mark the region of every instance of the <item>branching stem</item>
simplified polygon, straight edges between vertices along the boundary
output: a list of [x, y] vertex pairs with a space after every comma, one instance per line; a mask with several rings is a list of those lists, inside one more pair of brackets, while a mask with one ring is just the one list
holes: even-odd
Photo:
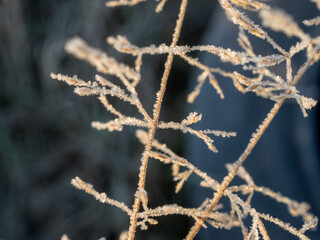
[[[154, 106], [153, 115], [153, 126], [149, 129], [148, 136], [148, 141], [146, 145], [145, 144], [145, 149], [142, 155], [141, 161], [141, 165], [139, 171], [139, 178], [138, 187], [136, 191], [134, 204], [133, 205], [132, 213], [130, 219], [130, 225], [128, 235], [128, 240], [133, 240], [134, 238], [137, 225], [137, 215], [139, 211], [140, 205], [140, 199], [138, 196], [139, 191], [145, 187], [146, 174], [149, 157], [149, 154], [151, 150], [153, 141], [159, 118], [161, 106], [167, 83], [173, 60], [174, 55], [172, 50], [168, 55], [167, 59], [165, 63], [165, 67], [163, 75], [161, 79], [161, 83], [159, 92], [157, 94], [156, 102]], [[183, 0], [180, 6], [180, 10], [178, 19], [176, 23], [171, 45], [170, 46], [171, 48], [175, 47], [177, 43], [179, 38], [188, 0]]]
[[275, 104], [254, 135], [250, 140], [249, 144], [236, 162], [234, 166], [232, 171], [225, 177], [217, 192], [215, 193], [210, 206], [207, 208], [205, 217], [203, 217], [197, 222], [194, 225], [191, 229], [186, 238], [186, 240], [190, 240], [194, 238], [200, 229], [206, 219], [206, 216], [212, 211], [219, 201], [224, 194], [226, 189], [236, 175], [239, 169], [250, 154], [262, 135], [265, 131], [281, 107], [285, 100], [281, 100], [281, 101]]
[[[244, 151], [239, 158], [234, 164], [233, 169], [229, 173], [223, 180], [218, 190], [214, 195], [213, 199], [211, 201], [211, 205], [206, 209], [205, 216], [195, 223], [193, 227], [190, 230], [185, 240], [192, 240], [197, 234], [207, 217], [206, 217], [214, 208], [218, 203], [224, 194], [224, 192], [236, 175], [239, 169], [250, 154], [253, 149], [278, 112], [285, 100], [285, 98], [274, 104], [273, 108], [269, 112], [264, 120], [260, 125], [249, 141], [249, 143]], [[295, 86], [310, 66], [319, 59], [319, 51], [313, 58], [309, 59], [306, 63], [298, 72], [294, 78], [292, 86]]]

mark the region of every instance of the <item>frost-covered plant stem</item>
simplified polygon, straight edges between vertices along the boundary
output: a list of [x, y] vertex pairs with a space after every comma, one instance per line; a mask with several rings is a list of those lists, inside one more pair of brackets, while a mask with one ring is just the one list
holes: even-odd
[[[149, 129], [148, 136], [148, 141], [144, 151], [142, 155], [141, 161], [141, 165], [139, 171], [139, 178], [138, 187], [136, 191], [134, 204], [133, 205], [133, 212], [130, 218], [130, 225], [128, 235], [128, 239], [130, 240], [134, 239], [134, 237], [137, 225], [137, 215], [139, 211], [140, 205], [141, 200], [139, 196], [139, 192], [145, 187], [146, 175], [147, 167], [152, 144], [159, 119], [161, 106], [162, 102], [165, 92], [167, 83], [173, 60], [174, 56], [173, 52], [171, 50], [168, 55], [165, 63], [165, 67], [161, 81], [160, 90], [157, 92], [156, 101], [153, 112], [153, 126]], [[174, 31], [172, 42], [170, 48], [174, 48], [177, 44], [180, 34], [185, 13], [188, 0], [182, 0], [179, 14]]]
[[[211, 205], [206, 209], [205, 216], [200, 219], [200, 221], [197, 221], [194, 225], [190, 230], [185, 240], [192, 240], [197, 234], [201, 227], [204, 223], [207, 215], [211, 212], [218, 203], [223, 196], [226, 189], [237, 174], [239, 169], [250, 154], [258, 142], [261, 137], [272, 121], [284, 103], [285, 99], [283, 99], [276, 103], [275, 103], [273, 107], [267, 115], [267, 116], [260, 125], [250, 139], [249, 143], [244, 151], [235, 163], [233, 168], [226, 177], [224, 177], [223, 181], [219, 188], [215, 194], [211, 201]], [[301, 67], [294, 79], [292, 86], [295, 86], [307, 70], [314, 62], [318, 60], [319, 54], [307, 61], [305, 65]]]
[[190, 240], [194, 238], [205, 221], [207, 216], [214, 208], [223, 196], [226, 189], [237, 174], [239, 169], [250, 154], [253, 149], [256, 145], [260, 138], [268, 127], [278, 112], [284, 102], [284, 99], [279, 102], [274, 104], [273, 108], [270, 111], [265, 119], [256, 132], [250, 140], [245, 150], [238, 159], [235, 163], [233, 168], [225, 178], [224, 178], [222, 183], [212, 199], [211, 204], [207, 209], [204, 217], [202, 217], [200, 221], [196, 222], [187, 235], [186, 240]]
[[[124, 36], [108, 37], [107, 42], [119, 52], [133, 56], [136, 60], [134, 68], [111, 57], [99, 50], [89, 46], [82, 38], [75, 37], [66, 43], [66, 50], [78, 58], [85, 60], [95, 67], [99, 73], [116, 76], [124, 87], [118, 86], [102, 76], [97, 74], [94, 81], [84, 81], [76, 76], [72, 77], [65, 75], [52, 73], [51, 77], [75, 87], [75, 93], [81, 96], [96, 95], [107, 111], [117, 117], [107, 122], [94, 121], [91, 126], [99, 130], [121, 131], [125, 125], [148, 129], [148, 133], [140, 129], [136, 131], [136, 136], [145, 147], [140, 160], [138, 185], [134, 195], [132, 209], [123, 203], [95, 190], [93, 186], [77, 177], [72, 180], [72, 184], [77, 188], [86, 192], [101, 202], [117, 207], [130, 217], [129, 230], [120, 235], [120, 239], [134, 240], [137, 227], [147, 231], [149, 225], [158, 224], [156, 217], [171, 215], [184, 215], [192, 218], [196, 222], [188, 232], [186, 240], [194, 239], [200, 228], [209, 224], [216, 228], [223, 228], [229, 230], [234, 227], [240, 227], [244, 239], [259, 239], [260, 234], [264, 240], [270, 239], [263, 221], [268, 221], [303, 240], [309, 239], [304, 232], [316, 227], [318, 219], [309, 211], [310, 206], [304, 202], [300, 203], [262, 186], [257, 186], [252, 178], [242, 165], [250, 154], [276, 115], [287, 98], [296, 100], [304, 117], [308, 117], [307, 111], [316, 105], [317, 101], [310, 97], [303, 96], [295, 86], [304, 74], [320, 57], [320, 37], [313, 38], [302, 30], [292, 17], [283, 11], [273, 9], [258, 0], [218, 0], [228, 17], [239, 29], [238, 42], [243, 51], [237, 51], [213, 45], [181, 46], [177, 45], [180, 34], [188, 0], [181, 0], [179, 13], [170, 45], [163, 44], [140, 47], [133, 44]], [[174, 153], [165, 143], [161, 143], [155, 139], [156, 129], [172, 129], [191, 134], [203, 141], [212, 152], [218, 151], [209, 135], [224, 137], [235, 137], [236, 133], [210, 129], [198, 130], [190, 126], [202, 120], [202, 113], [192, 112], [184, 119], [178, 122], [168, 122], [160, 121], [160, 111], [173, 61], [175, 55], [183, 59], [191, 66], [198, 68], [201, 72], [197, 78], [197, 85], [187, 98], [189, 103], [193, 103], [201, 91], [204, 83], [207, 79], [222, 99], [224, 95], [215, 75], [223, 76], [233, 81], [234, 86], [242, 93], [253, 92], [258, 96], [269, 99], [275, 102], [273, 107], [252, 135], [247, 146], [236, 162], [226, 165], [228, 172], [221, 183], [193, 165], [190, 161]], [[198, 175], [201, 179], [200, 186], [212, 189], [214, 193], [212, 199], [205, 199], [198, 208], [186, 208], [177, 204], [167, 204], [153, 208], [148, 208], [148, 193], [145, 188], [148, 164], [150, 157], [172, 167], [173, 180], [177, 182], [175, 192], [178, 193], [191, 175]], [[142, 56], [167, 54], [159, 90], [156, 95], [152, 116], [148, 114], [139, 98], [136, 88], [141, 79]], [[281, 220], [259, 211], [251, 206], [254, 193], [260, 193], [286, 206], [293, 217], [302, 217], [304, 224], [298, 229]], [[262, 20], [262, 25], [274, 31], [280, 31], [289, 37], [294, 36], [299, 39], [287, 52], [269, 36], [265, 30], [250, 19], [238, 7], [251, 11], [257, 11]], [[243, 74], [236, 71], [231, 72], [205, 65], [199, 60], [187, 54], [194, 51], [204, 51], [219, 57], [221, 61], [242, 66]], [[246, 32], [265, 41], [273, 46], [276, 52], [270, 55], [257, 55]], [[138, 118], [124, 114], [109, 102], [109, 96], [130, 104], [142, 115]], [[292, 60], [293, 56], [305, 50], [307, 59], [293, 77]], [[135, 5], [145, 0], [113, 0], [106, 3], [109, 6]], [[285, 63], [286, 74], [282, 76], [272, 70], [273, 66]], [[229, 198], [231, 209], [224, 209], [220, 201], [222, 197]], [[156, 12], [160, 12], [167, 0], [157, 0]], [[245, 183], [241, 185], [230, 185], [236, 175]], [[249, 216], [253, 219], [249, 230], [244, 220]], [[320, 11], [320, 0], [312, 0], [317, 6]], [[251, 71], [251, 77], [244, 76]], [[317, 20], [309, 20], [309, 24]]]

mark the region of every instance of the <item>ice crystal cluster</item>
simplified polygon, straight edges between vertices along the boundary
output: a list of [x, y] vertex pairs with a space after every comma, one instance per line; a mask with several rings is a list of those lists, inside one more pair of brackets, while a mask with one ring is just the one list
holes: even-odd
[[[194, 224], [184, 238], [188, 240], [194, 239], [201, 227], [210, 227], [224, 229], [240, 228], [244, 239], [270, 239], [265, 223], [267, 220], [300, 239], [308, 240], [307, 231], [316, 227], [318, 220], [309, 210], [310, 206], [306, 203], [300, 203], [270, 189], [262, 186], [257, 186], [251, 176], [242, 165], [274, 118], [286, 99], [294, 99], [300, 108], [303, 116], [307, 117], [307, 111], [316, 105], [317, 101], [307, 96], [302, 96], [296, 86], [306, 71], [320, 58], [320, 37], [312, 37], [303, 31], [290, 15], [283, 11], [271, 7], [265, 2], [254, 0], [219, 0], [219, 4], [231, 22], [239, 28], [238, 42], [243, 51], [237, 51], [212, 45], [182, 46], [178, 44], [179, 38], [187, 8], [188, 0], [181, 0], [180, 8], [173, 34], [171, 43], [140, 47], [133, 44], [124, 36], [107, 37], [107, 42], [121, 53], [131, 55], [135, 58], [134, 66], [129, 66], [99, 50], [92, 47], [79, 37], [75, 37], [66, 43], [66, 51], [79, 59], [89, 62], [98, 72], [94, 80], [86, 81], [75, 76], [71, 77], [65, 75], [52, 73], [51, 77], [74, 87], [74, 92], [81, 96], [95, 95], [108, 112], [114, 115], [114, 119], [107, 122], [92, 122], [92, 127], [100, 130], [121, 131], [125, 125], [137, 127], [136, 136], [144, 146], [138, 176], [137, 190], [132, 198], [133, 204], [129, 206], [119, 200], [112, 199], [105, 193], [97, 192], [92, 185], [75, 176], [71, 183], [78, 189], [85, 191], [99, 201], [116, 207], [127, 214], [130, 221], [129, 229], [121, 234], [120, 239], [134, 239], [137, 229], [145, 230], [157, 224], [159, 216], [175, 215], [184, 215], [193, 219]], [[202, 120], [202, 113], [192, 112], [179, 122], [168, 122], [160, 121], [159, 116], [172, 64], [175, 58], [183, 58], [190, 66], [201, 70], [195, 87], [186, 100], [191, 104], [198, 97], [205, 81], [209, 81], [219, 96], [224, 99], [223, 89], [219, 87], [219, 77], [223, 76], [231, 80], [236, 89], [242, 92], [254, 92], [257, 96], [269, 99], [275, 104], [253, 134], [242, 154], [235, 162], [226, 164], [228, 173], [220, 182], [195, 166], [187, 159], [176, 154], [165, 144], [155, 139], [156, 129], [174, 129], [198, 138], [213, 152], [218, 151], [213, 142], [213, 137], [237, 137], [235, 132], [204, 129], [196, 130], [192, 125]], [[145, 187], [147, 179], [146, 175], [150, 158], [172, 167], [173, 180], [177, 182], [175, 190], [177, 194], [191, 175], [195, 174], [201, 178], [200, 187], [209, 188], [213, 191], [212, 198], [204, 199], [201, 205], [196, 208], [188, 208], [175, 204], [171, 204], [150, 208], [148, 202], [148, 191]], [[141, 68], [145, 55], [157, 55], [160, 54], [167, 55], [159, 89], [156, 95], [152, 113], [148, 112], [140, 100], [136, 87], [141, 83]], [[299, 217], [303, 220], [300, 228], [293, 227], [289, 223], [265, 213], [260, 212], [251, 206], [251, 201], [254, 194], [261, 194], [287, 206], [288, 212], [294, 217]], [[217, 56], [224, 62], [240, 66], [243, 71], [228, 71], [203, 64], [200, 60], [190, 56], [190, 52], [203, 51]], [[288, 50], [284, 49], [270, 37], [265, 29], [282, 33], [289, 37], [295, 36], [299, 40]], [[250, 41], [252, 37], [260, 38], [273, 47], [275, 53], [263, 56], [256, 54]], [[132, 105], [140, 118], [133, 117], [121, 112], [109, 102], [112, 97]], [[109, 7], [137, 5], [145, 0], [120, 0], [106, 2]], [[306, 61], [299, 69], [292, 69], [292, 57], [301, 52], [305, 53]], [[244, 12], [254, 11], [261, 19], [261, 26], [252, 21]], [[280, 65], [285, 66], [286, 76], [282, 77], [273, 72], [273, 66]], [[320, 17], [312, 19], [306, 19], [301, 24], [308, 26], [319, 25]], [[155, 11], [159, 14], [164, 8], [167, 0], [157, 0]], [[220, 202], [221, 198], [227, 198], [231, 207], [226, 209]], [[243, 181], [242, 185], [233, 185], [232, 180], [237, 177]], [[108, 80], [108, 75], [114, 76], [120, 81], [116, 84]], [[320, 11], [320, 0], [311, 0], [316, 6]], [[245, 224], [245, 219], [251, 219], [251, 225]], [[69, 239], [65, 234], [61, 239]]]

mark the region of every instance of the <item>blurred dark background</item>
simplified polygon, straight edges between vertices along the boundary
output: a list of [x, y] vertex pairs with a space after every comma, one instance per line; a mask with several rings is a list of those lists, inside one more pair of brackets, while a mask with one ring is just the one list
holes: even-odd
[[[92, 120], [108, 121], [113, 117], [105, 111], [94, 97], [80, 97], [72, 93], [72, 88], [49, 78], [50, 72], [76, 75], [85, 80], [92, 80], [96, 72], [90, 65], [65, 54], [64, 43], [75, 35], [81, 36], [92, 46], [100, 48], [121, 61], [132, 63], [133, 59], [117, 53], [105, 43], [106, 36], [121, 34], [126, 35], [131, 42], [140, 46], [170, 42], [179, 7], [179, 1], [168, 1], [163, 12], [159, 14], [154, 13], [156, 2], [151, 1], [131, 8], [124, 7], [111, 9], [105, 7], [105, 0], [0, 0], [0, 215], [0, 238], [8, 240], [23, 239], [59, 239], [65, 232], [72, 239], [97, 239], [104, 236], [108, 239], [117, 239], [121, 231], [128, 229], [129, 220], [126, 215], [114, 207], [103, 205], [84, 193], [71, 187], [70, 180], [77, 176], [94, 185], [97, 190], [106, 192], [109, 196], [132, 206], [132, 196], [136, 188], [140, 155], [144, 148], [136, 141], [133, 128], [124, 128], [123, 132], [100, 132], [89, 127]], [[170, 131], [159, 131], [156, 136], [178, 153], [184, 155], [186, 151], [201, 168], [219, 179], [226, 173], [223, 167], [224, 163], [234, 161], [244, 148], [250, 135], [265, 115], [271, 103], [261, 100], [263, 108], [257, 107], [259, 113], [250, 111], [251, 96], [243, 95], [233, 91], [231, 84], [222, 83], [226, 96], [225, 105], [221, 105], [210, 86], [205, 86], [203, 96], [192, 106], [185, 107], [187, 94], [194, 85], [197, 72], [177, 57], [174, 63], [169, 83], [161, 116], [163, 120], [179, 121], [186, 116], [187, 111], [204, 112], [204, 127], [237, 131], [240, 137], [225, 145], [229, 140], [216, 139], [217, 145], [221, 153], [213, 161], [220, 161], [219, 167], [212, 164], [203, 144], [192, 139], [184, 139], [183, 134]], [[237, 42], [230, 43], [222, 39], [230, 34], [236, 34], [236, 28], [231, 25], [222, 25], [225, 20], [212, 0], [190, 1], [179, 44], [212, 43], [230, 48]], [[205, 191], [198, 194], [198, 181], [191, 179], [189, 188], [184, 189], [179, 195], [175, 195], [170, 168], [151, 160], [148, 175], [147, 187], [151, 207], [175, 202], [190, 207], [210, 194]], [[309, 192], [290, 195], [294, 190], [294, 183], [287, 192], [285, 185], [290, 183], [290, 178], [278, 187], [284, 168], [279, 168], [275, 175], [269, 174], [269, 182], [261, 172], [268, 167], [275, 170], [273, 163], [266, 160], [273, 155], [259, 161], [260, 165], [251, 166], [258, 184], [272, 188], [300, 201], [306, 201], [319, 208], [319, 199]], [[142, 70], [143, 78], [138, 90], [142, 99], [150, 112], [163, 68], [165, 56], [146, 56]], [[159, 225], [150, 227], [148, 232], [138, 231], [137, 239], [183, 239], [192, 223], [188, 218], [173, 216], [159, 219]], [[300, 189], [319, 178], [318, 138], [319, 108], [311, 110], [312, 116], [304, 123], [297, 105], [289, 103], [290, 113], [281, 113], [286, 122], [278, 123], [293, 125], [291, 116], [297, 116], [300, 124], [311, 126], [312, 138], [311, 148], [317, 152], [311, 157], [317, 161], [312, 176], [296, 177]], [[248, 115], [251, 121], [239, 120], [236, 125], [212, 122], [209, 111], [216, 101], [222, 110], [214, 109], [215, 113], [232, 112], [238, 114], [226, 117], [233, 120]], [[287, 158], [281, 149], [275, 149], [269, 144], [277, 139], [281, 142], [288, 142], [270, 132], [268, 141], [260, 143], [260, 148], [273, 149], [280, 158]], [[319, 96], [318, 70], [314, 70], [313, 82], [316, 87], [311, 92], [312, 98]], [[135, 115], [130, 106], [114, 101], [124, 111]], [[218, 64], [217, 60], [205, 58], [208, 65]], [[285, 148], [294, 155], [290, 148], [297, 150], [296, 146], [288, 144]], [[292, 137], [292, 131], [287, 128], [288, 138]], [[311, 187], [315, 192], [320, 182]], [[247, 161], [258, 162], [254, 156]], [[189, 144], [188, 151], [183, 147], [185, 143]], [[239, 105], [241, 100], [247, 103]], [[202, 199], [193, 199], [192, 195]]]

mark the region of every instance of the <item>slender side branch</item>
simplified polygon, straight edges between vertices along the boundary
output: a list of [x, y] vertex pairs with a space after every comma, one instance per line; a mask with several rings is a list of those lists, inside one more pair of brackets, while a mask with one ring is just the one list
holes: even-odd
[[128, 214], [130, 216], [132, 212], [124, 203], [110, 198], [104, 193], [98, 193], [92, 186], [92, 185], [85, 182], [78, 177], [77, 177], [71, 180], [72, 185], [81, 190], [83, 190], [87, 193], [93, 196], [99, 201], [102, 203], [106, 203], [117, 207]]

